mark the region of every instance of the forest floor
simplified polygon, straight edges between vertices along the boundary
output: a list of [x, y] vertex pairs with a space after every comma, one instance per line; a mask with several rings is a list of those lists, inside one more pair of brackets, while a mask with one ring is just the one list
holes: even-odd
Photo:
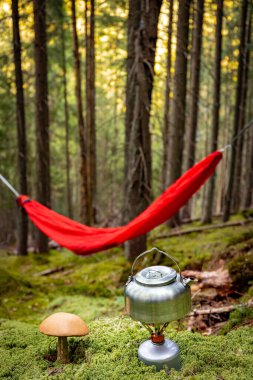
[[[48, 255], [30, 253], [27, 257], [17, 257], [8, 249], [1, 249], [0, 254], [0, 379], [30, 379], [37, 380], [49, 378], [59, 379], [116, 380], [123, 379], [133, 380], [180, 379], [251, 380], [253, 371], [253, 309], [248, 306], [252, 303], [253, 291], [253, 222], [232, 227], [212, 229], [180, 236], [163, 237], [171, 232], [165, 225], [153, 231], [149, 237], [149, 249], [154, 245], [169, 253], [177, 259], [183, 272], [199, 280], [192, 287], [192, 295], [193, 309], [207, 310], [206, 314], [200, 315], [196, 313], [178, 322], [171, 323], [167, 329], [166, 336], [177, 342], [180, 346], [182, 367], [180, 372], [170, 371], [169, 375], [164, 371], [156, 373], [154, 368], [139, 363], [137, 357], [138, 346], [143, 340], [148, 339], [148, 332], [125, 315], [123, 290], [131, 268], [130, 264], [125, 260], [122, 248], [116, 248], [106, 252], [88, 257], [79, 257], [66, 250], [52, 250]], [[77, 314], [87, 322], [90, 328], [90, 335], [84, 338], [69, 338], [72, 364], [62, 365], [55, 361], [56, 338], [44, 336], [38, 332], [38, 326], [47, 316], [58, 311], [68, 312]], [[158, 255], [145, 259], [142, 265], [161, 264], [172, 265]], [[182, 226], [180, 231], [199, 227], [200, 223], [196, 222]], [[232, 221], [245, 220], [243, 216], [234, 215]], [[234, 306], [235, 310], [230, 312], [230, 306]]]

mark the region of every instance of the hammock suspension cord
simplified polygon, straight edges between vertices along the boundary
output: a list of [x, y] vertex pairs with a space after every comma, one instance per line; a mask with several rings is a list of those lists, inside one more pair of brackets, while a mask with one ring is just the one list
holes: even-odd
[[[233, 137], [230, 143], [230, 144], [224, 146], [224, 147], [219, 150], [220, 152], [224, 152], [227, 149], [232, 147], [232, 146], [235, 142], [246, 130], [252, 126], [253, 126], [253, 119], [251, 119], [242, 129], [241, 131], [237, 133], [237, 135]], [[15, 197], [19, 197], [20, 194], [15, 190], [13, 186], [9, 183], [5, 177], [0, 174], [0, 178], [5, 185], [10, 189], [15, 196]]]
[[[24, 209], [33, 223], [46, 235], [55, 241], [60, 245], [70, 250], [79, 255], [88, 255], [114, 247], [145, 234], [169, 219], [178, 212], [199, 189], [214, 172], [216, 167], [222, 158], [222, 151], [226, 150], [229, 146], [225, 146], [222, 150], [213, 152], [194, 165], [171, 185], [149, 206], [141, 213], [127, 224], [123, 226], [115, 227], [101, 228], [91, 227], [72, 220], [50, 209], [25, 195], [20, 195], [1, 174], [0, 178], [3, 182], [12, 192], [15, 195], [17, 203]], [[238, 137], [248, 128], [253, 125], [253, 119], [237, 135], [232, 141], [232, 145]]]

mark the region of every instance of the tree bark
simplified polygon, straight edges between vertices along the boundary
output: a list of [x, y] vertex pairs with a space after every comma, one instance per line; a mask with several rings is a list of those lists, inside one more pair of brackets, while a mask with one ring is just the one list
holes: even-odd
[[[177, 39], [176, 58], [174, 80], [174, 96], [172, 106], [172, 115], [170, 139], [169, 171], [169, 184], [171, 184], [180, 177], [182, 170], [183, 144], [185, 129], [186, 103], [187, 66], [187, 55], [189, 31], [190, 0], [183, 0], [179, 2], [177, 32]], [[178, 214], [170, 220], [170, 225], [180, 224], [179, 214]]]
[[95, 29], [95, 17], [94, 0], [85, 0], [85, 31], [86, 53], [86, 68], [85, 72], [86, 82], [86, 116], [87, 138], [87, 166], [88, 196], [89, 200], [88, 204], [89, 208], [89, 218], [91, 223], [95, 223], [95, 208], [96, 186], [96, 138], [95, 115], [95, 43], [94, 39]]
[[[211, 143], [211, 152], [217, 150], [218, 144], [219, 121], [220, 99], [221, 73], [221, 65], [222, 43], [222, 29], [223, 7], [223, 0], [217, 0], [216, 26], [215, 37], [216, 44], [215, 51], [215, 60], [214, 83], [214, 92], [213, 99], [214, 97], [213, 112], [212, 124]], [[215, 181], [215, 173], [207, 183], [206, 188], [204, 204], [204, 213], [202, 219], [203, 223], [211, 223], [212, 219], [213, 203], [214, 199]]]
[[[17, 127], [18, 156], [17, 158], [19, 177], [19, 186], [21, 194], [27, 194], [27, 163], [26, 140], [26, 133], [25, 110], [24, 100], [23, 83], [23, 77], [21, 59], [21, 46], [19, 24], [19, 17], [18, 0], [12, 0], [12, 11], [13, 33], [13, 47], [15, 68], [16, 88], [16, 105]], [[19, 255], [27, 255], [28, 222], [27, 216], [25, 211], [22, 207], [18, 209], [18, 238], [17, 251]]]
[[[162, 0], [130, 0], [129, 5], [128, 32], [128, 41], [127, 48], [128, 52], [127, 63], [126, 113], [125, 130], [125, 157], [124, 222], [128, 222], [140, 213], [149, 205], [151, 197], [151, 140], [149, 126], [151, 103], [151, 98], [153, 86], [155, 53], [157, 37], [158, 21]], [[130, 262], [141, 252], [146, 249], [146, 236], [142, 236], [125, 244], [126, 249], [125, 253]]]
[[[190, 88], [189, 117], [189, 122], [187, 134], [186, 147], [186, 171], [193, 166], [195, 162], [196, 138], [197, 129], [198, 125], [198, 108], [199, 96], [200, 76], [201, 60], [202, 38], [203, 21], [204, 11], [204, 0], [197, 0], [195, 16], [195, 22], [193, 34], [192, 58], [191, 61]], [[184, 217], [191, 218], [191, 202], [188, 202], [186, 206], [184, 207], [183, 212]]]
[[[49, 137], [49, 120], [48, 97], [47, 66], [47, 46], [46, 23], [46, 0], [33, 0], [34, 8], [34, 19], [35, 41], [35, 78], [36, 100], [36, 197], [39, 202], [49, 207], [50, 205], [50, 160]], [[48, 238], [41, 232], [37, 229], [36, 234], [36, 249], [40, 252], [48, 252]]]
[[172, 51], [172, 43], [173, 21], [173, 10], [174, 2], [173, 0], [169, 0], [169, 16], [168, 35], [167, 58], [167, 68], [165, 96], [164, 117], [163, 140], [163, 158], [162, 181], [162, 189], [165, 190], [168, 185], [168, 174], [169, 156], [168, 158], [169, 152], [169, 136], [170, 124], [169, 126], [170, 118], [170, 105], [171, 83], [171, 69], [172, 59], [171, 55]]
[[[242, 96], [243, 74], [243, 56], [245, 48], [245, 44], [246, 24], [248, 4], [248, 0], [243, 0], [242, 5], [241, 13], [240, 30], [240, 35], [239, 58], [237, 79], [236, 98], [234, 119], [233, 134], [233, 140], [235, 139], [238, 133], [238, 129], [240, 121], [240, 111], [242, 104]], [[229, 218], [231, 210], [234, 180], [237, 149], [237, 144], [235, 141], [232, 145], [230, 162], [229, 169], [229, 177], [224, 203], [224, 208], [223, 221], [227, 221]]]
[[66, 55], [65, 37], [64, 24], [64, 11], [63, 7], [64, 3], [61, 3], [61, 41], [62, 59], [63, 81], [63, 87], [64, 109], [64, 113], [65, 135], [65, 149], [66, 171], [66, 196], [68, 215], [71, 219], [73, 217], [72, 206], [72, 200], [71, 202], [72, 197], [70, 177], [70, 164], [69, 141], [69, 110], [67, 94], [67, 78]]
[[253, 195], [253, 190], [252, 192], [253, 186], [253, 129], [252, 129], [248, 131], [249, 141], [248, 163], [247, 168], [247, 174], [246, 178], [245, 187], [244, 204], [243, 205], [245, 209], [252, 207]]
[[[242, 85], [242, 96], [240, 110], [239, 124], [238, 129], [238, 134], [243, 128], [245, 123], [246, 113], [246, 108], [248, 88], [249, 65], [250, 59], [250, 52], [251, 30], [251, 10], [249, 7], [248, 17], [248, 21], [246, 21], [245, 43], [245, 47], [243, 52], [242, 67], [243, 74]], [[234, 212], [238, 212], [242, 203], [241, 200], [243, 200], [243, 195], [241, 190], [242, 174], [242, 159], [243, 149], [245, 138], [243, 132], [237, 142], [237, 150], [236, 155], [235, 170], [233, 192], [233, 197], [232, 195], [233, 203], [233, 208]]]
[[86, 224], [90, 224], [91, 222], [89, 211], [88, 184], [87, 181], [88, 176], [87, 167], [87, 141], [86, 137], [87, 135], [85, 123], [83, 115], [83, 107], [81, 87], [81, 78], [80, 63], [79, 48], [79, 44], [76, 25], [76, 13], [75, 0], [71, 0], [72, 21], [73, 39], [73, 51], [75, 63], [76, 90], [76, 95], [78, 118], [79, 137], [80, 149], [80, 163], [81, 161], [80, 170], [80, 218], [82, 222]]

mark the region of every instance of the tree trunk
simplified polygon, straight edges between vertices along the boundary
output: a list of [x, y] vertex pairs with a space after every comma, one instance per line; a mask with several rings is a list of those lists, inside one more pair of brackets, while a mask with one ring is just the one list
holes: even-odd
[[61, 41], [62, 59], [63, 81], [63, 87], [64, 109], [64, 113], [65, 135], [65, 149], [66, 171], [66, 196], [68, 215], [71, 219], [73, 217], [72, 206], [72, 200], [71, 202], [72, 197], [70, 177], [70, 164], [69, 141], [69, 111], [67, 93], [67, 78], [66, 55], [65, 37], [64, 24], [64, 8], [63, 10], [64, 3], [62, 3], [61, 8]]
[[[250, 54], [251, 26], [251, 9], [249, 9], [248, 16], [248, 22], [246, 22], [245, 43], [245, 47], [243, 52], [242, 67], [243, 74], [242, 85], [242, 96], [240, 110], [239, 124], [238, 129], [238, 133], [243, 129], [245, 122], [248, 85], [249, 68]], [[233, 208], [234, 212], [238, 212], [240, 207], [241, 202], [243, 196], [241, 188], [242, 174], [242, 161], [243, 147], [245, 139], [243, 132], [237, 142], [237, 147], [235, 169], [234, 181], [233, 194], [232, 198], [233, 200]]]
[[[48, 98], [47, 65], [47, 49], [46, 26], [46, 0], [33, 0], [34, 8], [34, 19], [35, 41], [35, 77], [36, 99], [36, 197], [39, 202], [49, 207], [50, 205], [50, 160], [49, 137], [49, 121]], [[37, 229], [36, 236], [36, 249], [40, 252], [48, 252], [48, 238], [41, 232]]]
[[88, 176], [87, 167], [87, 141], [86, 137], [87, 135], [85, 123], [83, 115], [83, 107], [81, 87], [81, 78], [80, 63], [79, 48], [79, 44], [76, 25], [76, 15], [75, 0], [71, 0], [72, 19], [73, 39], [73, 44], [74, 46], [73, 51], [75, 63], [76, 90], [77, 109], [78, 115], [79, 138], [80, 148], [80, 159], [81, 163], [80, 172], [80, 218], [82, 222], [86, 224], [90, 224], [91, 222], [89, 211], [88, 185], [87, 180]]
[[[187, 67], [187, 55], [189, 31], [190, 0], [183, 0], [179, 2], [177, 32], [177, 39], [176, 58], [174, 80], [174, 96], [172, 106], [172, 117], [170, 139], [169, 177], [169, 184], [171, 184], [180, 177], [182, 170], [183, 146], [183, 142], [185, 130], [186, 102]], [[170, 220], [170, 225], [176, 225], [180, 223], [179, 216], [178, 214]]]
[[[243, 56], [245, 49], [245, 44], [246, 24], [247, 16], [248, 0], [243, 0], [241, 12], [240, 33], [239, 61], [238, 68], [237, 80], [236, 97], [235, 110], [233, 132], [233, 140], [237, 137], [240, 120], [240, 111], [242, 104], [243, 70]], [[229, 177], [224, 203], [224, 209], [223, 220], [224, 222], [228, 220], [230, 215], [231, 209], [234, 180], [237, 149], [237, 144], [235, 141], [232, 145], [230, 162], [229, 171]]]
[[[246, 156], [245, 165], [244, 163], [245, 169], [245, 179], [244, 188], [245, 188], [243, 200], [243, 208], [246, 209], [252, 207], [253, 195], [253, 190], [252, 192], [253, 186], [253, 129], [251, 125], [251, 128], [246, 131], [245, 139], [246, 143], [245, 149], [246, 153], [245, 158]], [[253, 114], [252, 109], [253, 111], [253, 90], [251, 85], [249, 88], [248, 105], [247, 103], [248, 113], [248, 120], [252, 119]], [[249, 15], [248, 44], [247, 44], [249, 48], [251, 42], [251, 38], [252, 16], [252, 11], [250, 8]], [[246, 61], [247, 61], [248, 71], [251, 63], [250, 60], [250, 50], [248, 47]], [[252, 76], [251, 76], [249, 81], [252, 81]], [[249, 74], [253, 74], [249, 70]]]
[[[151, 141], [149, 125], [151, 102], [151, 98], [153, 86], [155, 54], [157, 37], [158, 21], [162, 0], [151, 0], [148, 2], [144, 0], [130, 0], [129, 5], [128, 32], [128, 42], [126, 103], [125, 158], [124, 222], [127, 222], [135, 217], [140, 213], [149, 205], [151, 197]], [[126, 243], [126, 255], [129, 260], [133, 260], [141, 252], [146, 249], [146, 236], [142, 236]]]
[[[193, 166], [195, 161], [196, 139], [197, 128], [198, 122], [198, 108], [199, 96], [200, 74], [201, 60], [202, 38], [203, 21], [204, 9], [204, 0], [197, 0], [195, 16], [195, 22], [193, 34], [192, 58], [191, 63], [190, 86], [190, 92], [189, 115], [189, 123], [187, 136], [186, 149], [186, 168], [187, 170]], [[191, 202], [188, 202], [183, 211], [184, 218], [191, 218]]]
[[247, 174], [245, 184], [245, 190], [244, 201], [243, 205], [245, 210], [246, 209], [252, 207], [253, 195], [252, 188], [253, 190], [253, 128], [250, 128], [252, 129], [248, 131], [249, 140], [248, 142], [249, 150], [247, 158], [247, 163], [248, 161], [247, 168]]
[[96, 186], [96, 139], [95, 116], [95, 54], [94, 37], [95, 29], [94, 10], [94, 0], [85, 0], [85, 31], [86, 53], [86, 69], [85, 73], [86, 79], [86, 116], [87, 138], [87, 164], [88, 178], [87, 176], [88, 184], [88, 196], [89, 200], [88, 204], [89, 208], [89, 218], [91, 223], [95, 223], [95, 208]]
[[[21, 62], [21, 46], [19, 26], [19, 19], [18, 0], [12, 0], [12, 11], [13, 33], [13, 47], [15, 68], [16, 88], [16, 102], [17, 124], [17, 131], [18, 153], [17, 161], [18, 161], [19, 182], [20, 194], [27, 194], [27, 164], [26, 141], [26, 134], [25, 111], [23, 87], [23, 76]], [[26, 255], [27, 253], [28, 222], [26, 212], [21, 206], [18, 210], [18, 242], [17, 251], [19, 255]]]
[[[214, 84], [214, 95], [213, 116], [212, 123], [211, 146], [211, 152], [217, 150], [218, 144], [219, 121], [220, 99], [221, 73], [221, 65], [222, 43], [222, 29], [223, 7], [223, 0], [217, 0], [216, 26], [215, 37], [215, 42], [216, 47], [215, 50], [215, 61]], [[205, 223], [211, 223], [212, 219], [213, 203], [214, 198], [215, 182], [215, 173], [209, 180], [206, 187], [204, 207], [204, 212], [202, 220]]]
[[170, 106], [171, 82], [171, 67], [172, 59], [171, 55], [172, 51], [172, 43], [173, 21], [173, 8], [174, 2], [173, 0], [169, 0], [169, 16], [168, 35], [167, 58], [167, 68], [165, 96], [164, 117], [163, 140], [163, 158], [162, 181], [162, 189], [165, 190], [168, 185], [168, 170], [169, 160], [168, 156], [169, 150], [169, 136]]

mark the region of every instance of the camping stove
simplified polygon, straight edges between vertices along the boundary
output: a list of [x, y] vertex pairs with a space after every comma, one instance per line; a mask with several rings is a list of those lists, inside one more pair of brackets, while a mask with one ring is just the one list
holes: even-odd
[[[178, 345], [174, 342], [164, 337], [164, 331], [170, 321], [176, 320], [185, 316], [191, 310], [191, 292], [189, 286], [192, 280], [185, 278], [181, 275], [181, 271], [175, 259], [168, 254], [153, 247], [151, 250], [141, 253], [135, 260], [132, 266], [131, 274], [125, 286], [125, 298], [126, 312], [135, 320], [139, 321], [151, 334], [151, 338], [145, 341], [139, 346], [138, 353], [139, 360], [148, 365], [155, 365], [158, 372], [165, 367], [180, 370], [180, 353]], [[153, 266], [143, 269], [134, 276], [134, 268], [137, 260], [150, 252], [155, 251], [164, 254], [172, 260], [177, 266], [178, 272], [171, 267], [163, 266]]]

